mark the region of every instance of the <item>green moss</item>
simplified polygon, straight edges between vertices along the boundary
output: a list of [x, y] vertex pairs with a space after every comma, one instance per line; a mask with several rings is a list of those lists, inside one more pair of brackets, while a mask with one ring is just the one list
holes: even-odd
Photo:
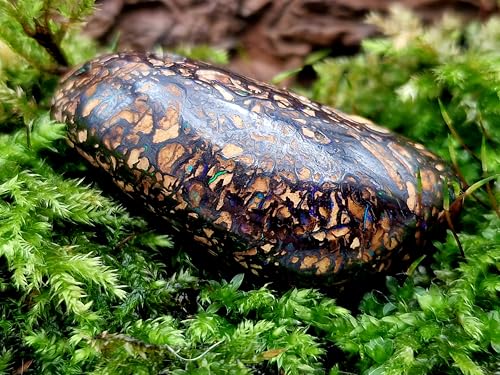
[[[267, 286], [243, 291], [241, 274], [228, 281], [207, 280], [191, 264], [187, 255], [174, 249], [170, 238], [149, 229], [144, 220], [130, 215], [124, 208], [89, 184], [88, 171], [63, 145], [64, 127], [49, 120], [48, 112], [52, 93], [64, 63], [73, 64], [96, 55], [97, 48], [79, 36], [75, 25], [92, 9], [89, 2], [25, 0], [16, 3], [0, 0], [0, 28], [6, 45], [0, 48], [0, 373], [123, 374], [171, 373], [175, 374], [280, 373], [348, 373], [393, 374], [447, 373], [489, 374], [500, 368], [500, 277], [500, 219], [495, 211], [498, 193], [494, 175], [499, 173], [498, 148], [499, 144], [500, 20], [464, 26], [450, 17], [435, 27], [425, 28], [410, 14], [398, 9], [385, 21], [374, 16], [371, 20], [383, 27], [387, 37], [366, 41], [360, 54], [349, 58], [323, 59], [313, 65], [319, 76], [309, 94], [316, 99], [375, 120], [421, 142], [455, 164], [471, 187], [466, 198], [462, 229], [458, 236], [463, 248], [463, 257], [451, 232], [444, 243], [436, 243], [437, 250], [429, 267], [416, 262], [404, 282], [388, 277], [386, 290], [368, 292], [354, 313], [314, 289], [293, 289], [279, 294]], [[196, 50], [204, 59], [223, 58], [223, 54], [203, 49]]]

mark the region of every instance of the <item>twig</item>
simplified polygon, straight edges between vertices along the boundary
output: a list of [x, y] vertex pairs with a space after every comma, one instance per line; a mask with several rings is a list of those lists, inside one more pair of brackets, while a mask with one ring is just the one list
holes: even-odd
[[108, 341], [115, 340], [119, 340], [123, 341], [143, 347], [147, 349], [157, 349], [161, 350], [166, 349], [171, 353], [177, 358], [182, 361], [187, 362], [191, 362], [196, 361], [202, 358], [211, 351], [218, 346], [223, 343], [224, 339], [213, 344], [209, 347], [203, 352], [199, 355], [193, 358], [188, 358], [178, 355], [179, 351], [175, 351], [172, 347], [166, 344], [160, 345], [146, 343], [138, 339], [122, 334], [108, 334], [107, 332], [103, 332], [97, 336], [97, 339]]

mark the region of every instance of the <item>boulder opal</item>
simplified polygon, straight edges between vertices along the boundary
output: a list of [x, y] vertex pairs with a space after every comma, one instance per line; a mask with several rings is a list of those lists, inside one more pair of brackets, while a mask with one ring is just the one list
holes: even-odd
[[100, 57], [75, 69], [63, 79], [54, 100], [53, 117], [68, 124], [68, 143], [93, 165], [107, 172], [115, 184], [129, 196], [175, 228], [199, 243], [211, 254], [243, 267], [259, 277], [307, 276], [333, 285], [354, 278], [361, 273], [384, 272], [417, 256], [434, 228], [444, 228], [443, 193], [453, 197], [453, 185], [459, 185], [457, 178], [445, 163], [423, 147], [357, 116], [351, 116], [311, 101], [303, 97], [207, 64], [172, 55], [161, 57], [152, 54], [121, 53]]

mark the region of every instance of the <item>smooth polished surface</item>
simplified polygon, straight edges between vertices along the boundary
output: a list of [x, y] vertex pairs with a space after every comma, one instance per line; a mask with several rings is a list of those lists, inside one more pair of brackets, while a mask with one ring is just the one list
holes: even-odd
[[280, 272], [315, 275], [333, 283], [353, 277], [356, 272], [387, 271], [391, 265], [417, 256], [428, 230], [437, 224], [443, 209], [443, 191], [452, 195], [450, 185], [458, 180], [446, 165], [422, 146], [409, 141], [365, 120], [321, 105], [299, 96], [209, 65], [172, 55], [160, 58], [151, 54], [124, 53], [100, 57], [76, 69], [63, 80], [54, 101], [53, 114], [56, 120], [68, 123], [70, 145], [94, 165], [107, 171], [122, 190], [178, 229], [189, 233], [212, 253], [234, 260], [257, 275], [273, 275]]

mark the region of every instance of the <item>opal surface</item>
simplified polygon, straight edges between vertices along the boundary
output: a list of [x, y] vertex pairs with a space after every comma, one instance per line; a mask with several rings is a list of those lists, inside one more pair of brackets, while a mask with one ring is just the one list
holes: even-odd
[[186, 233], [213, 254], [240, 265], [255, 275], [302, 274], [321, 278], [330, 283], [343, 282], [359, 273], [389, 271], [394, 266], [417, 256], [431, 229], [439, 225], [443, 214], [443, 193], [453, 195], [451, 185], [459, 183], [453, 172], [438, 158], [423, 147], [359, 117], [348, 115], [297, 95], [207, 64], [172, 55], [158, 57], [152, 54], [122, 53], [97, 58], [75, 69], [63, 79], [54, 100], [53, 118], [68, 124], [68, 142], [89, 162], [108, 173], [115, 184], [136, 201], [178, 230]]

